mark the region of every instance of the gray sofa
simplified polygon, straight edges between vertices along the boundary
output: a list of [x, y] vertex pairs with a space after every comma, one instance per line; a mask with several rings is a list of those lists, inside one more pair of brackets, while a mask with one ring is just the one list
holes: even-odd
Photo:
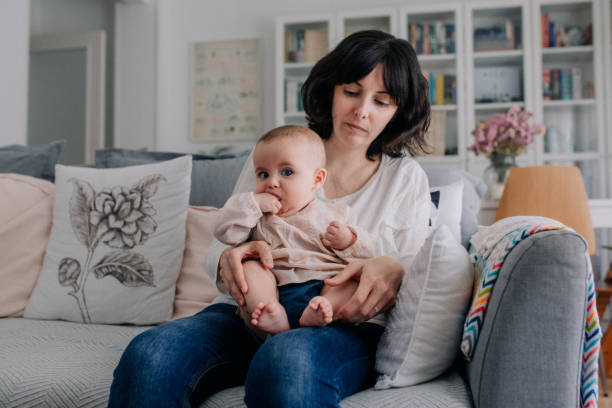
[[[542, 407], [579, 407], [582, 348], [586, 302], [585, 296], [588, 269], [584, 255], [586, 248], [585, 241], [576, 233], [562, 230], [544, 232], [532, 235], [520, 242], [507, 257], [491, 297], [473, 358], [469, 363], [459, 357], [453, 367], [436, 379], [416, 386], [378, 391], [371, 389], [360, 392], [342, 401], [342, 407], [519, 407], [536, 405]], [[0, 407], [102, 407], [106, 405], [114, 368], [129, 341], [148, 327], [100, 325], [89, 325], [60, 321], [44, 321], [19, 318], [1, 318], [0, 323]], [[468, 239], [475, 231], [475, 218], [483, 191], [481, 182], [461, 171], [428, 169], [431, 185], [445, 184], [459, 178], [465, 179], [461, 235]], [[243, 388], [235, 387], [221, 392], [208, 399], [200, 407], [243, 407]], [[232, 159], [237, 169], [245, 159], [244, 155]], [[222, 197], [209, 190], [209, 199], [220, 201]], [[127, 159], [116, 165], [137, 164]], [[237, 175], [222, 166], [224, 174]], [[229, 181], [220, 183], [217, 178], [215, 185], [226, 185]]]

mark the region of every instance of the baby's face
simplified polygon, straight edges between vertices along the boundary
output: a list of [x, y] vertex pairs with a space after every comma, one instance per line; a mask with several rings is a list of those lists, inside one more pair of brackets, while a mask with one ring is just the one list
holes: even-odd
[[295, 214], [309, 203], [314, 197], [315, 191], [320, 186], [316, 182], [316, 174], [319, 164], [313, 154], [313, 150], [308, 141], [301, 138], [280, 137], [269, 142], [260, 142], [256, 145], [253, 158], [256, 180], [256, 193], [269, 193], [278, 198], [282, 206], [278, 216], [284, 217]]

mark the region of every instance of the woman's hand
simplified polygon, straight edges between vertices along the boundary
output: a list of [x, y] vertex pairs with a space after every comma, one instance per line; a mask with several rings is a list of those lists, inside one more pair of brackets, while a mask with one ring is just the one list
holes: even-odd
[[338, 318], [353, 323], [358, 323], [370, 319], [379, 313], [387, 310], [394, 305], [397, 292], [402, 281], [404, 273], [402, 265], [395, 259], [387, 256], [383, 256], [347, 265], [344, 270], [332, 278], [324, 280], [326, 285], [337, 286], [351, 279], [358, 280], [359, 284], [354, 294], [337, 312]]
[[248, 288], [242, 264], [245, 259], [254, 258], [259, 258], [263, 266], [269, 269], [273, 267], [273, 261], [271, 251], [269, 245], [263, 241], [252, 241], [244, 243], [237, 247], [226, 249], [221, 255], [219, 262], [219, 269], [218, 274], [228, 289], [229, 293], [240, 306], [245, 306], [245, 301], [244, 294], [248, 292]]

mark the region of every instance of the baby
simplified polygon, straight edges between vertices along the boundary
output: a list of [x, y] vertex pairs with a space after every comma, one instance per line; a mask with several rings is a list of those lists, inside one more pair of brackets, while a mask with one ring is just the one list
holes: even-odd
[[335, 287], [324, 285], [323, 280], [335, 276], [348, 262], [374, 257], [374, 243], [368, 232], [356, 226], [347, 205], [336, 203], [329, 203], [315, 198], [315, 193], [324, 183], [326, 178], [324, 145], [320, 137], [310, 129], [299, 126], [284, 126], [271, 130], [258, 140], [253, 154], [256, 182], [256, 191], [232, 196], [220, 211], [214, 234], [222, 242], [234, 246], [249, 240], [266, 242], [270, 245], [275, 267], [268, 271], [257, 259], [243, 263], [249, 291], [245, 295], [246, 305], [239, 311], [247, 324], [257, 332], [276, 334], [298, 326], [298, 314], [300, 326], [323, 326], [332, 323], [335, 311], [349, 300], [358, 284], [355, 280]]

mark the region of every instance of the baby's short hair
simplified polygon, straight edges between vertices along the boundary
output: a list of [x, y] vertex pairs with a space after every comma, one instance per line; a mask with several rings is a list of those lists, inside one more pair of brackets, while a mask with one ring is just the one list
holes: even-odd
[[325, 167], [325, 150], [323, 141], [317, 133], [310, 129], [304, 126], [294, 125], [285, 125], [273, 129], [264, 134], [257, 142], [257, 144], [262, 143], [269, 143], [277, 139], [284, 138], [295, 138], [300, 137], [307, 141], [313, 147], [313, 153], [317, 156], [317, 160], [319, 160], [319, 167]]

